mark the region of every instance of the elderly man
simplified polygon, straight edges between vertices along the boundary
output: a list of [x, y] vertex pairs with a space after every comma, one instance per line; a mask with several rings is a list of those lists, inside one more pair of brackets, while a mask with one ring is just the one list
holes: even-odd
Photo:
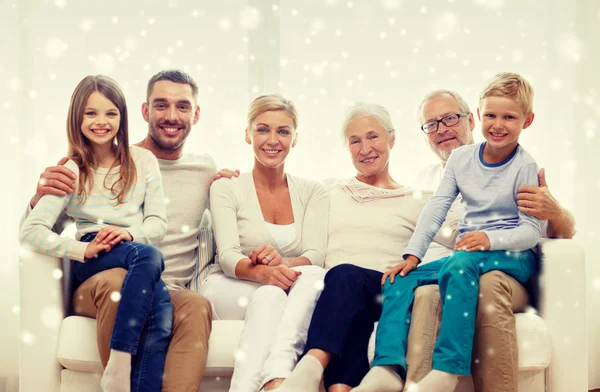
[[[491, 271], [480, 278], [480, 297], [476, 322], [472, 371], [475, 390], [489, 392], [512, 392], [517, 391], [518, 353], [514, 313], [523, 311], [529, 302], [528, 291], [513, 278], [499, 271]], [[419, 108], [419, 113], [422, 129], [427, 129], [425, 141], [438, 158], [439, 162], [423, 169], [418, 176], [417, 187], [435, 191], [442, 177], [446, 161], [455, 148], [473, 143], [474, 118], [468, 105], [459, 94], [447, 90], [436, 90], [426, 95]], [[425, 286], [417, 291], [414, 308], [420, 308], [421, 316], [413, 318], [408, 355], [408, 382], [417, 382], [429, 372], [431, 367], [431, 355], [435, 341], [429, 332], [439, 328], [439, 317], [441, 308], [437, 286]], [[575, 233], [575, 222], [571, 213], [562, 207], [550, 192], [546, 183], [544, 168], [538, 173], [540, 187], [526, 185], [518, 189], [518, 206], [521, 211], [545, 221], [542, 228], [547, 238], [572, 238]], [[426, 256], [425, 261], [438, 259], [449, 255], [451, 250], [433, 242]], [[452, 209], [462, 209], [458, 199]]]
[[[169, 289], [173, 308], [173, 326], [172, 339], [168, 349], [162, 386], [164, 392], [196, 392], [200, 385], [207, 361], [209, 336], [211, 331], [212, 313], [209, 301], [197, 293], [187, 289], [195, 273], [198, 258], [200, 223], [203, 215], [208, 206], [209, 187], [216, 173], [214, 160], [208, 155], [183, 154], [183, 149], [186, 139], [199, 118], [198, 87], [192, 77], [179, 70], [166, 70], [155, 75], [148, 81], [146, 102], [142, 106], [142, 114], [148, 125], [148, 135], [137, 145], [151, 151], [158, 159], [167, 205], [168, 231], [159, 247], [164, 256], [165, 266], [162, 278]], [[126, 269], [112, 269], [95, 275], [79, 286], [74, 295], [74, 310], [76, 314], [96, 318], [98, 346], [102, 363], [106, 368], [110, 350], [109, 344], [118, 306], [111, 293], [120, 292]], [[44, 194], [63, 194], [74, 191], [74, 174], [63, 166], [67, 159], [63, 157], [57, 166], [49, 167], [41, 174], [35, 195], [30, 202], [31, 209]], [[63, 225], [58, 224], [54, 230], [60, 232]]]

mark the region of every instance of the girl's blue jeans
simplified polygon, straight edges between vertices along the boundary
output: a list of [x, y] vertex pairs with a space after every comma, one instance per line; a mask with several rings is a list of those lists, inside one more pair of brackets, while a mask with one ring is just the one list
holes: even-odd
[[[128, 270], [123, 282], [118, 308], [110, 346], [113, 349], [130, 353], [133, 358], [131, 378], [131, 392], [154, 391], [160, 392], [161, 388], [167, 349], [170, 342], [173, 319], [173, 311], [169, 293], [166, 286], [160, 277], [164, 267], [163, 255], [155, 246], [127, 241], [116, 245], [108, 252], [100, 252], [95, 258], [89, 259], [84, 263], [74, 262], [74, 272], [78, 285], [97, 273], [114, 268], [123, 268]], [[91, 242], [98, 233], [88, 233], [80, 239], [84, 242]]]

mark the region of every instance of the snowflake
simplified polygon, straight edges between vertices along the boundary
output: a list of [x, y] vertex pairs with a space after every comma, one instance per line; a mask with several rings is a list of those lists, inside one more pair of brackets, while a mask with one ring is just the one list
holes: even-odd
[[240, 296], [237, 301], [238, 306], [244, 308], [248, 306], [249, 302], [248, 298], [244, 296]]
[[16, 305], [12, 307], [12, 310], [13, 314], [18, 314], [20, 313], [20, 309], [19, 306]]
[[219, 29], [224, 30], [224, 31], [229, 29], [231, 26], [231, 22], [229, 19], [223, 18], [225, 19], [221, 19], [218, 24]]
[[324, 288], [324, 280], [320, 279], [321, 280], [317, 280], [314, 284], [314, 288], [318, 291], [322, 291]]
[[52, 275], [54, 279], [59, 280], [63, 277], [63, 272], [62, 270], [57, 268], [53, 270]]
[[54, 4], [57, 8], [64, 9], [67, 5], [67, 4], [66, 0], [54, 0]]
[[381, 2], [381, 6], [384, 8], [388, 10], [392, 10], [400, 7], [401, 3], [401, 1], [399, 0], [380, 0]]
[[92, 19], [88, 18], [85, 18], [81, 20], [79, 26], [80, 27], [82, 31], [87, 32], [91, 31], [93, 27], [94, 23]]
[[245, 351], [241, 349], [237, 349], [234, 353], [235, 360], [240, 362], [244, 362], [247, 358], [247, 355]]
[[138, 45], [137, 40], [136, 38], [132, 36], [127, 36], [129, 37], [126, 37], [124, 45], [125, 47], [126, 48], [130, 50], [134, 50], [136, 49]]
[[562, 56], [566, 59], [574, 62], [578, 62], [581, 58], [582, 53], [583, 49], [583, 43], [576, 35], [572, 34], [561, 34], [557, 40], [556, 44], [558, 52]]
[[316, 33], [322, 31], [325, 27], [325, 22], [321, 19], [315, 19], [311, 24], [311, 29]]
[[482, 5], [487, 7], [493, 10], [497, 10], [501, 8], [504, 4], [504, 0], [475, 0], [476, 4]]
[[93, 61], [96, 72], [102, 74], [109, 74], [113, 72], [115, 67], [115, 59], [111, 54], [107, 53], [101, 53], [94, 57], [93, 56]]
[[113, 291], [110, 295], [110, 297], [111, 301], [115, 302], [119, 302], [121, 298], [121, 296], [120, 292], [116, 291]]
[[260, 24], [261, 20], [261, 14], [257, 8], [247, 6], [240, 12], [239, 20], [241, 27], [249, 30], [253, 30], [257, 28]]
[[29, 346], [33, 345], [35, 341], [35, 339], [33, 335], [29, 332], [27, 331], [23, 331], [21, 334], [21, 339], [23, 343]]
[[47, 308], [42, 311], [41, 318], [42, 325], [47, 328], [50, 329], [58, 328], [62, 319], [62, 315], [57, 308]]
[[53, 59], [57, 59], [61, 57], [68, 48], [68, 45], [62, 41], [58, 38], [53, 38], [48, 39], [45, 44], [44, 52], [48, 58]]

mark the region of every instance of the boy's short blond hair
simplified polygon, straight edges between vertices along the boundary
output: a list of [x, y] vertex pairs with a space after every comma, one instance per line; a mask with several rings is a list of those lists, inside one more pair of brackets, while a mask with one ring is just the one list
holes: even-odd
[[481, 107], [481, 103], [484, 98], [492, 96], [506, 97], [511, 99], [520, 104], [525, 115], [530, 115], [533, 111], [533, 97], [534, 93], [531, 84], [524, 78], [517, 73], [504, 72], [496, 75], [490, 80], [481, 93], [479, 99], [479, 107]]

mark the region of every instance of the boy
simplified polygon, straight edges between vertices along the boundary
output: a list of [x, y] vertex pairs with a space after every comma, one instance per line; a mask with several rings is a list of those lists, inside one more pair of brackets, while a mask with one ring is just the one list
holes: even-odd
[[[453, 391], [458, 381], [458, 376], [470, 374], [471, 356], [478, 296], [478, 282], [481, 275], [492, 270], [500, 270], [524, 284], [534, 272], [536, 263], [536, 249], [541, 233], [539, 220], [518, 210], [516, 193], [519, 186], [527, 184], [538, 185], [538, 169], [534, 159], [517, 143], [520, 133], [531, 125], [534, 118], [532, 107], [533, 88], [522, 76], [512, 73], [500, 73], [491, 80], [480, 95], [478, 113], [485, 142], [456, 148], [449, 157], [440, 186], [420, 216], [416, 229], [403, 256], [404, 260], [383, 275], [383, 309], [377, 332], [375, 356], [372, 369], [354, 391], [401, 391], [406, 374], [406, 348], [414, 290], [419, 286], [438, 283], [443, 304], [441, 327], [433, 355], [433, 370], [420, 382], [407, 391], [436, 392]], [[460, 192], [466, 213], [459, 225], [459, 234], [453, 255], [416, 268], [424, 255], [433, 237], [444, 221], [449, 208]], [[439, 119], [422, 125], [424, 130], [438, 127]], [[404, 278], [394, 283], [394, 278], [399, 273]]]

